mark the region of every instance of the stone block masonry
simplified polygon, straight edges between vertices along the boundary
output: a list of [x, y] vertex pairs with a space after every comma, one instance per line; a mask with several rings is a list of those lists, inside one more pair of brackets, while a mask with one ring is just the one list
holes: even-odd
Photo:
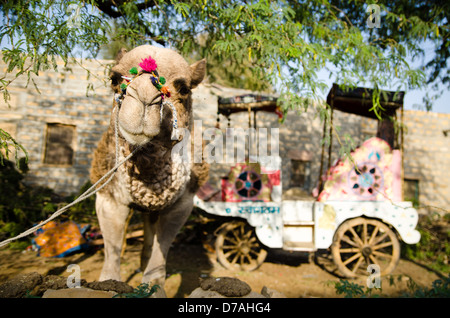
[[445, 210], [450, 213], [450, 133], [444, 133], [450, 129], [450, 114], [435, 113], [422, 111], [405, 111], [404, 123], [406, 124], [407, 130], [405, 137], [405, 146], [404, 150], [405, 166], [404, 175], [406, 180], [416, 181], [418, 185], [418, 197], [419, 205], [424, 207], [423, 210], [441, 213]]
[[[59, 72], [51, 70], [32, 77], [39, 90], [38, 92], [31, 82], [27, 85], [26, 76], [19, 77], [12, 82], [9, 87], [10, 99], [7, 104], [3, 99], [0, 103], [0, 127], [11, 133], [14, 138], [25, 147], [29, 154], [29, 171], [26, 176], [25, 180], [28, 184], [46, 186], [54, 189], [57, 193], [65, 195], [77, 192], [83, 184], [89, 180], [89, 171], [93, 153], [101, 136], [108, 126], [112, 104], [112, 94], [109, 85], [107, 70], [112, 61], [98, 60], [78, 60], [64, 68], [62, 60], [58, 60]], [[58, 126], [73, 130], [71, 138], [67, 145], [50, 135], [50, 128]], [[59, 162], [59, 156], [69, 156], [69, 162]], [[0, 71], [6, 72], [6, 65], [0, 63]], [[68, 147], [69, 151], [58, 152], [61, 147]], [[49, 160], [45, 156], [50, 156], [50, 149], [55, 160]]]

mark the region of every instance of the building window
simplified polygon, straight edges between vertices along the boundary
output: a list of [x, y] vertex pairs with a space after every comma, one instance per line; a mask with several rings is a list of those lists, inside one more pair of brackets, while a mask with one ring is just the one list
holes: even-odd
[[76, 126], [71, 125], [59, 124], [47, 124], [47, 128], [46, 137], [45, 143], [44, 164], [55, 165], [67, 166], [73, 164], [74, 150], [74, 142], [75, 132]]
[[291, 166], [289, 187], [292, 188], [296, 187], [301, 188], [308, 191], [310, 186], [310, 163], [312, 159], [312, 153], [308, 151], [294, 148], [288, 151], [287, 156], [291, 161]]
[[290, 187], [299, 187], [304, 189], [308, 189], [309, 187], [310, 164], [310, 162], [306, 161], [291, 159], [291, 165], [292, 169], [291, 174]]
[[415, 179], [404, 179], [403, 186], [404, 201], [410, 201], [412, 202], [414, 207], [417, 207], [419, 204], [419, 180]]

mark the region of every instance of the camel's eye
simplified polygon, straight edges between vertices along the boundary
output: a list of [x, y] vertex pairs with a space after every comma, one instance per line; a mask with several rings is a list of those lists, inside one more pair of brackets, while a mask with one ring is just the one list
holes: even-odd
[[182, 79], [177, 79], [175, 80], [174, 80], [173, 84], [178, 94], [182, 95], [186, 95], [190, 93], [190, 90], [186, 82], [186, 80]]
[[110, 76], [111, 84], [114, 86], [120, 85], [120, 84], [122, 81], [121, 74], [117, 72], [112, 72]]

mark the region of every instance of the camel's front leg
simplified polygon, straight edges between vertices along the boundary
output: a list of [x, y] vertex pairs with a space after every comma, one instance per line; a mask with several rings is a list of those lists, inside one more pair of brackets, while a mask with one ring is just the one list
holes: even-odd
[[144, 215], [144, 245], [141, 259], [142, 263], [143, 274], [142, 283], [156, 284], [164, 288], [166, 269], [166, 262], [168, 251], [178, 232], [185, 223], [193, 208], [193, 194], [186, 192], [174, 205], [158, 213], [158, 217], [156, 218], [150, 214]]
[[120, 203], [115, 201], [114, 198], [107, 194], [97, 193], [96, 204], [96, 210], [98, 219], [104, 242], [104, 250], [105, 258], [101, 274], [99, 280], [101, 281], [111, 279], [120, 281], [120, 258], [122, 247], [126, 221], [130, 210], [129, 207]]

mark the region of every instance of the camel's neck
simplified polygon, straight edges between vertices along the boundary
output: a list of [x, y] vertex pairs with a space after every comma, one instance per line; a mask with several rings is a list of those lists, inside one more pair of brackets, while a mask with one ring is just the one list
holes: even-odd
[[[149, 210], [158, 210], [177, 200], [184, 190], [190, 179], [190, 163], [179, 161], [179, 158], [172, 158], [172, 146], [156, 138], [146, 145], [139, 149], [136, 153], [121, 169], [124, 173], [124, 185], [132, 198], [132, 202], [137, 205]], [[121, 139], [122, 144], [121, 148], [125, 150], [124, 156], [136, 149], [127, 143], [124, 139]]]

